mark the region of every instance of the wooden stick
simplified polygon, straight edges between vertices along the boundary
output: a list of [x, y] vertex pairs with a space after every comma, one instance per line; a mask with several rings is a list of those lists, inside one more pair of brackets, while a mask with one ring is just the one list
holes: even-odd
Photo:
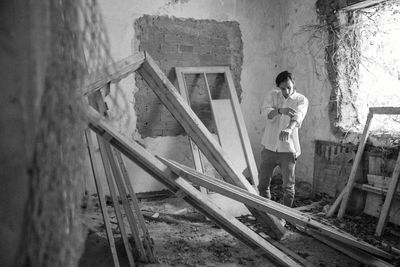
[[[382, 196], [387, 194], [388, 190], [380, 187], [376, 187], [368, 184], [363, 184], [355, 183], [354, 188], [356, 188], [367, 192], [371, 192]], [[394, 199], [399, 200], [400, 200], [400, 194], [399, 192], [395, 192]]]
[[392, 176], [390, 185], [388, 191], [386, 195], [385, 201], [382, 207], [379, 219], [375, 233], [376, 236], [381, 236], [385, 227], [390, 213], [390, 209], [397, 189], [399, 183], [400, 165], [400, 153], [399, 153], [394, 170]]
[[120, 198], [125, 211], [132, 234], [133, 239], [135, 248], [139, 255], [139, 259], [144, 262], [148, 262], [147, 256], [140, 237], [138, 225], [128, 200], [125, 187], [122, 180], [121, 174], [116, 162], [113, 154], [112, 149], [108, 143], [104, 143], [104, 149], [109, 161], [114, 178], [115, 182], [117, 186]]
[[331, 206], [326, 215], [326, 217], [332, 217], [336, 211], [340, 204], [343, 197], [345, 193], [345, 188], [343, 188], [343, 189], [339, 195], [336, 199], [334, 203]]
[[121, 170], [123, 178], [124, 178], [125, 184], [131, 197], [133, 206], [133, 210], [135, 211], [136, 218], [142, 230], [143, 234], [143, 240], [145, 244], [145, 248], [147, 253], [147, 257], [149, 262], [153, 263], [157, 262], [156, 255], [155, 257], [153, 243], [147, 228], [145, 221], [141, 212], [139, 204], [127, 171], [123, 162], [122, 156], [119, 151], [114, 151]]
[[119, 204], [119, 202], [114, 184], [109, 160], [108, 159], [105, 148], [106, 143], [102, 138], [98, 136], [98, 140], [101, 156], [102, 154], [103, 163], [107, 181], [109, 186], [109, 189], [116, 215], [123, 242], [130, 266], [135, 266], [134, 257], [133, 259], [132, 251], [125, 228], [125, 226]]
[[[191, 148], [193, 159], [194, 164], [196, 169], [200, 172], [205, 172], [204, 167], [201, 156], [201, 152], [202, 153], [192, 139], [189, 136], [189, 140]], [[187, 102], [190, 107], [191, 107], [190, 99], [188, 94], [186, 81], [184, 78], [184, 72], [183, 74], [181, 68], [175, 68], [178, 84], [178, 86], [182, 95]], [[207, 190], [205, 188], [201, 187], [200, 186], [200, 190], [203, 194], [207, 194]]]
[[79, 90], [83, 96], [87, 96], [103, 88], [106, 84], [110, 83], [114, 83], [122, 79], [128, 75], [136, 71], [141, 65], [144, 62], [145, 56], [143, 52], [138, 52], [131, 56], [117, 62], [107, 67], [99, 73], [95, 73], [91, 75], [84, 82], [85, 86], [83, 90]]
[[[104, 143], [103, 148], [104, 146], [105, 155], [108, 159], [113, 174], [114, 180], [117, 186], [118, 190], [128, 221], [132, 234], [133, 239], [135, 246], [135, 251], [137, 251], [139, 255], [139, 259], [144, 262], [149, 262], [142, 242], [140, 238], [138, 223], [134, 215], [128, 200], [125, 186], [122, 177], [120, 170], [118, 166], [111, 147], [108, 143]], [[107, 110], [104, 100], [100, 92], [97, 91], [92, 95], [98, 109], [105, 117], [108, 117]], [[108, 87], [110, 84], [108, 82]]]
[[[188, 134], [223, 178], [225, 180], [240, 187], [244, 188], [253, 193], [258, 193], [240, 172], [234, 169], [230, 161], [220, 146], [208, 130], [196, 115], [183, 98], [150, 56], [146, 53], [146, 60], [138, 71], [153, 90], [166, 107], [182, 126]], [[279, 219], [268, 214], [260, 214], [254, 211], [254, 214], [260, 221], [271, 229], [270, 235], [276, 239], [281, 239], [286, 231], [286, 230], [280, 223]]]
[[[99, 144], [100, 152], [102, 159], [105, 172], [106, 179], [109, 186], [109, 190], [113, 201], [114, 208], [116, 215], [118, 224], [123, 242], [130, 266], [135, 266], [134, 258], [132, 253], [132, 249], [129, 242], [125, 227], [125, 225], [122, 214], [113, 180], [113, 175], [111, 169], [111, 164], [109, 158], [107, 154], [107, 147], [109, 148], [108, 142], [98, 135], [97, 138]], [[94, 107], [101, 112], [104, 117], [106, 110], [105, 104], [102, 100], [101, 92], [97, 91], [95, 93], [88, 97], [88, 102], [93, 107], [87, 106], [94, 110]], [[108, 87], [111, 85], [109, 83], [105, 85]]]
[[230, 69], [229, 70], [228, 66], [226, 72], [224, 73], [226, 81], [227, 81], [231, 95], [232, 103], [233, 107], [234, 105], [235, 118], [239, 127], [239, 131], [243, 145], [245, 153], [246, 162], [249, 169], [250, 175], [254, 185], [259, 185], [258, 176], [258, 171], [255, 160], [249, 137], [246, 126], [243, 116], [240, 111], [240, 105], [239, 101]]
[[244, 225], [235, 218], [230, 215], [225, 213], [219, 208], [207, 197], [182, 178], [173, 173], [163, 164], [141, 146], [137, 143], [133, 143], [113, 129], [103, 117], [91, 107], [83, 107], [90, 122], [89, 124], [90, 128], [100, 135], [108, 134], [113, 137], [107, 141], [122, 153], [141, 167], [173, 192], [183, 190], [188, 194], [183, 199], [208, 217], [216, 222], [220, 226], [248, 246], [267, 258], [284, 266], [301, 266], [285, 254], [263, 239]]
[[178, 175], [192, 182], [205, 187], [223, 195], [236, 200], [244, 204], [265, 212], [267, 212], [279, 217], [283, 218], [288, 221], [295, 224], [317, 230], [319, 232], [337, 240], [362, 249], [379, 256], [387, 258], [391, 258], [391, 255], [365, 242], [358, 240], [352, 236], [316, 221], [309, 216], [305, 214], [255, 194], [250, 193], [238, 187], [203, 174], [183, 165], [170, 160], [167, 160], [159, 157], [159, 159]]
[[316, 239], [337, 250], [367, 266], [384, 267], [395, 267], [389, 263], [384, 261], [369, 254], [363, 251], [345, 244], [340, 243], [333, 239], [322, 235], [316, 231], [311, 229], [302, 229], [307, 233]]
[[371, 107], [370, 106], [369, 111], [374, 114], [389, 115], [400, 115], [400, 107]]
[[267, 235], [266, 235], [263, 233], [260, 234], [260, 235], [269, 242], [276, 247], [294, 259], [299, 262], [305, 267], [315, 267], [315, 265], [311, 263], [311, 262], [304, 258], [299, 255], [292, 250], [286, 247], [282, 244], [279, 242], [274, 240]]
[[341, 219], [344, 215], [347, 208], [348, 203], [353, 187], [356, 177], [356, 173], [362, 158], [362, 157], [367, 140], [371, 123], [371, 121], [373, 117], [373, 113], [369, 112], [368, 114], [366, 123], [355, 158], [353, 164], [349, 178], [347, 184], [344, 189], [343, 199], [342, 199], [340, 207], [338, 213], [337, 217]]
[[115, 267], [119, 267], [120, 266], [117, 254], [116, 248], [109, 217], [108, 215], [106, 203], [103, 189], [100, 181], [99, 180], [99, 170], [96, 159], [95, 154], [95, 150], [92, 139], [91, 134], [88, 128], [85, 132], [86, 140], [88, 147], [89, 154], [92, 170], [99, 202], [105, 226], [106, 232], [107, 237], [111, 252], [114, 264]]

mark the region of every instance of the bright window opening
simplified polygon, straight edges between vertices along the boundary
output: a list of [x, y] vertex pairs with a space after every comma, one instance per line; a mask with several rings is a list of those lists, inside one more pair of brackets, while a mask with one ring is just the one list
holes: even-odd
[[[362, 128], [365, 122], [369, 107], [378, 106], [389, 106], [400, 107], [400, 4], [392, 4], [377, 8], [368, 9], [363, 11], [361, 17], [362, 26], [360, 33], [360, 66], [359, 89], [357, 93], [355, 104], [360, 112], [359, 117]], [[400, 116], [377, 115], [374, 119], [371, 129], [375, 134], [388, 133], [400, 135]]]

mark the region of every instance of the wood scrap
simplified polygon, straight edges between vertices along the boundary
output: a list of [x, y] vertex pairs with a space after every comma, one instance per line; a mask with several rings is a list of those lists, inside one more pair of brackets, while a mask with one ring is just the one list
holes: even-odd
[[119, 267], [120, 266], [117, 254], [114, 237], [113, 236], [112, 229], [110, 223], [110, 219], [108, 215], [104, 193], [101, 183], [99, 180], [100, 175], [99, 172], [99, 165], [98, 167], [95, 155], [95, 150], [90, 130], [85, 130], [85, 135], [88, 148], [89, 156], [93, 173], [96, 189], [102, 215], [105, 227], [107, 239], [109, 244], [114, 264], [115, 267]]
[[138, 144], [132, 142], [120, 134], [110, 126], [108, 122], [97, 112], [93, 108], [84, 106], [89, 123], [90, 128], [100, 135], [107, 134], [113, 137], [108, 139], [108, 142], [118, 149], [122, 153], [127, 157], [132, 160], [159, 181], [169, 188], [171, 191], [176, 192], [183, 189], [188, 195], [183, 199], [215, 222], [221, 227], [240, 240], [245, 244], [262, 255], [279, 264], [285, 266], [301, 266], [297, 262], [252, 231], [233, 217], [225, 213], [199, 191], [186, 181], [170, 171], [169, 169], [146, 150]]
[[358, 240], [352, 236], [337, 229], [332, 228], [314, 220], [309, 216], [280, 204], [248, 192], [240, 188], [222, 181], [209, 177], [181, 164], [161, 158], [162, 161], [172, 170], [179, 175], [192, 182], [205, 187], [226, 196], [246, 204], [255, 208], [278, 216], [294, 224], [317, 230], [321, 234], [325, 235], [344, 243], [357, 247], [375, 255], [388, 259], [392, 259], [392, 255], [373, 246], [365, 242]]
[[388, 191], [386, 195], [385, 201], [382, 207], [381, 212], [377, 226], [375, 233], [377, 236], [381, 236], [383, 232], [386, 225], [394, 197], [399, 183], [400, 167], [400, 152], [399, 154], [396, 163], [395, 168], [393, 172], [391, 182]]

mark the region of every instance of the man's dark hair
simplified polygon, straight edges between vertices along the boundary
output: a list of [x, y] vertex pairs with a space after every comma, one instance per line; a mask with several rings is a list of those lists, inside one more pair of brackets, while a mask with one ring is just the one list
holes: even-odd
[[275, 80], [276, 84], [276, 86], [280, 87], [279, 86], [280, 84], [285, 81], [290, 79], [293, 83], [294, 82], [294, 78], [293, 74], [287, 71], [282, 71], [284, 72], [279, 73], [276, 78]]

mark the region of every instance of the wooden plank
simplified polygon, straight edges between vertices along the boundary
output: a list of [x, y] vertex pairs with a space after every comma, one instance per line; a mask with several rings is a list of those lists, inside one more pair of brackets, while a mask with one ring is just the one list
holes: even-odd
[[127, 196], [125, 187], [123, 183], [121, 174], [116, 162], [115, 158], [113, 154], [111, 146], [106, 142], [103, 147], [108, 158], [114, 178], [119, 194], [121, 201], [125, 211], [125, 214], [128, 220], [129, 226], [131, 230], [134, 243], [134, 247], [138, 254], [140, 261], [148, 262], [147, 256], [141, 240], [138, 226], [137, 221], [129, 203]]
[[192, 74], [207, 73], [205, 74], [225, 73], [228, 67], [224, 66], [201, 66], [199, 67], [176, 67], [176, 72], [178, 72], [188, 74]]
[[[372, 186], [372, 185], [355, 183], [354, 188], [362, 190], [368, 192], [374, 193], [378, 195], [386, 195], [388, 191], [387, 189], [379, 188], [381, 187], [376, 187]], [[394, 199], [399, 200], [400, 200], [400, 194], [399, 192], [395, 192]]]
[[[196, 169], [200, 172], [204, 173], [205, 171], [202, 160], [201, 159], [201, 152], [191, 138], [189, 136], [189, 140], [191, 148], [194, 164]], [[182, 95], [187, 102], [189, 106], [191, 106], [190, 101], [190, 99], [187, 91], [187, 87], [186, 83], [184, 79], [184, 75], [181, 70], [181, 68], [175, 68], [178, 84], [178, 86]], [[200, 191], [205, 194], [207, 194], [207, 190], [205, 188], [201, 187], [200, 186]]]
[[[188, 134], [223, 178], [225, 180], [240, 187], [247, 189], [249, 192], [258, 193], [242, 174], [233, 167], [230, 161], [214, 138], [197, 116], [191, 109], [183, 98], [161, 70], [150, 57], [146, 53], [146, 59], [142, 66], [138, 71], [163, 103], [182, 126]], [[269, 227], [272, 232], [270, 233], [271, 237], [278, 239], [282, 238], [286, 230], [280, 223], [279, 219], [273, 216], [266, 214], [257, 214], [259, 212], [250, 210], [263, 224]]]
[[106, 135], [108, 142], [112, 145], [127, 157], [132, 160], [156, 179], [162, 183], [174, 193], [180, 190], [184, 191], [187, 195], [183, 199], [215, 222], [228, 232], [248, 246], [265, 257], [283, 266], [302, 266], [296, 262], [285, 254], [255, 233], [235, 218], [225, 213], [193, 186], [182, 178], [173, 173], [162, 163], [140, 145], [132, 142], [120, 134], [110, 126], [108, 122], [97, 112], [93, 108], [84, 106], [85, 111], [88, 119], [90, 128], [96, 132], [100, 136]]
[[[140, 238], [139, 230], [137, 222], [129, 203], [126, 192], [126, 189], [123, 182], [121, 173], [119, 169], [111, 147], [108, 143], [104, 143], [103, 147], [104, 151], [103, 158], [107, 157], [109, 163], [112, 171], [115, 183], [116, 183], [120, 198], [125, 211], [125, 215], [127, 216], [129, 226], [131, 230], [134, 244], [135, 251], [137, 251], [140, 260], [144, 262], [148, 262], [147, 256], [144, 248]], [[95, 105], [94, 105], [103, 116], [108, 117], [107, 111], [107, 107], [101, 94], [98, 90], [91, 96], [91, 100], [95, 101]], [[110, 86], [109, 82], [106, 86]]]
[[370, 106], [369, 111], [374, 114], [389, 115], [399, 115], [400, 113], [400, 107], [371, 107]]
[[358, 0], [358, 2], [354, 4], [348, 6], [342, 9], [346, 11], [351, 11], [359, 9], [366, 8], [376, 5], [383, 2], [383, 1], [387, 1], [385, 0]]
[[[116, 214], [117, 220], [124, 246], [128, 258], [129, 266], [135, 266], [134, 258], [132, 252], [132, 248], [129, 242], [127, 232], [126, 234], [125, 224], [123, 218], [119, 201], [115, 187], [113, 177], [113, 173], [111, 169], [111, 164], [107, 152], [106, 148], [109, 147], [108, 143], [99, 136], [97, 136], [101, 156], [105, 172], [106, 179], [108, 184], [111, 197], [113, 202], [114, 208]], [[87, 98], [89, 106], [90, 105], [94, 108], [100, 111], [104, 116], [107, 110], [100, 91], [96, 91], [95, 93], [91, 95]], [[110, 83], [108, 83], [104, 86], [109, 89]]]
[[128, 260], [130, 266], [135, 266], [134, 258], [133, 258], [131, 245], [130, 245], [126, 231], [121, 210], [119, 204], [119, 200], [117, 196], [116, 190], [115, 188], [110, 165], [105, 149], [106, 142], [99, 136], [97, 137], [99, 145], [100, 151], [102, 157], [106, 179], [109, 186], [109, 189], [117, 219], [118, 224]]
[[230, 69], [228, 67], [225, 73], [225, 78], [228, 82], [229, 88], [231, 94], [231, 98], [234, 109], [236, 121], [238, 125], [243, 147], [244, 147], [246, 160], [251, 176], [254, 185], [258, 185], [259, 181], [258, 180], [258, 171], [255, 160], [249, 137], [243, 116], [241, 110], [240, 105], [235, 87]]
[[94, 147], [92, 138], [89, 128], [85, 132], [86, 139], [92, 170], [99, 202], [105, 227], [107, 239], [109, 244], [114, 264], [115, 267], [119, 267], [120, 266], [118, 258], [114, 239], [111, 226], [110, 221], [108, 214], [107, 209], [104, 192], [100, 181], [99, 180], [100, 175], [99, 170], [95, 156], [96, 152]]
[[323, 224], [314, 220], [310, 216], [283, 205], [246, 191], [238, 187], [222, 181], [213, 178], [197, 172], [194, 170], [181, 164], [168, 160], [159, 157], [159, 159], [178, 175], [192, 182], [210, 189], [225, 196], [229, 197], [261, 211], [267, 212], [284, 219], [292, 223], [305, 227], [313, 229], [323, 234], [342, 242], [359, 248], [379, 256], [391, 259], [390, 254], [383, 251], [346, 233]]
[[108, 83], [114, 83], [122, 79], [128, 75], [135, 72], [141, 66], [145, 59], [145, 56], [143, 52], [138, 52], [105, 68], [104, 70], [98, 73], [91, 74], [84, 82], [85, 85], [83, 90], [79, 90], [82, 94], [82, 95], [86, 96], [104, 87]]
[[333, 239], [322, 235], [319, 233], [311, 229], [301, 229], [305, 232], [312, 236], [316, 239], [335, 249], [367, 266], [384, 267], [394, 267], [393, 265], [380, 259], [375, 257], [370, 254], [366, 253], [363, 251], [342, 243], [340, 243]]
[[118, 151], [114, 151], [117, 161], [119, 164], [123, 178], [124, 178], [125, 184], [131, 197], [134, 212], [136, 216], [135, 216], [140, 226], [143, 233], [143, 237], [144, 247], [147, 253], [146, 252], [148, 262], [152, 263], [156, 263], [157, 261], [156, 257], [154, 253], [154, 248], [152, 240], [149, 233], [139, 205], [139, 203], [136, 197], [136, 193], [135, 193], [127, 171], [124, 164], [121, 153]]
[[363, 131], [356, 155], [347, 184], [343, 191], [344, 191], [343, 197], [338, 213], [337, 217], [342, 219], [344, 215], [347, 207], [356, 177], [357, 170], [361, 161], [364, 150], [367, 140], [369, 133], [371, 122], [373, 117], [373, 113], [369, 111], [367, 118], [366, 124]]
[[334, 202], [329, 209], [326, 215], [326, 217], [332, 217], [336, 211], [340, 204], [342, 199], [343, 199], [343, 197], [345, 193], [345, 187], [338, 196]]
[[304, 258], [299, 255], [292, 250], [285, 246], [279, 242], [274, 240], [267, 235], [263, 234], [265, 233], [260, 233], [261, 236], [266, 240], [279, 249], [306, 267], [315, 267], [315, 265], [311, 263], [311, 262]]
[[391, 206], [399, 183], [400, 167], [400, 152], [399, 154], [396, 163], [395, 168], [392, 174], [392, 177], [390, 185], [388, 191], [386, 195], [385, 201], [382, 207], [381, 212], [377, 226], [375, 233], [375, 235], [380, 236], [381, 236], [386, 225]]

